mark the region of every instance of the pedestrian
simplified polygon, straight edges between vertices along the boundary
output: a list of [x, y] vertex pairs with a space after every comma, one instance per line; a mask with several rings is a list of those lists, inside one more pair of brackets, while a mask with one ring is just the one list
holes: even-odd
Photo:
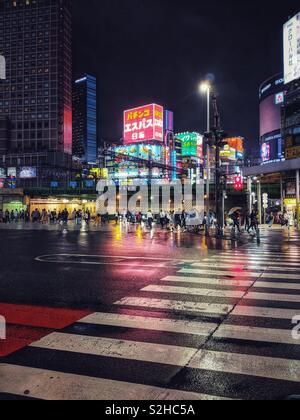
[[149, 229], [152, 230], [153, 226], [153, 219], [154, 221], [153, 215], [150, 209], [147, 214], [147, 221]]
[[175, 214], [174, 218], [175, 226], [175, 230], [179, 229], [181, 226], [181, 213], [180, 208], [176, 214]]
[[233, 228], [234, 232], [237, 227], [238, 232], [241, 233], [240, 224], [240, 215], [238, 211], [237, 211], [232, 214], [233, 226]]
[[181, 228], [185, 231], [187, 230], [187, 226], [186, 222], [187, 218], [187, 214], [186, 214], [185, 210], [182, 211], [181, 220]]
[[248, 233], [250, 233], [250, 230], [254, 230], [256, 233], [256, 231], [258, 227], [257, 213], [253, 210], [251, 214], [250, 215], [250, 225], [248, 229]]

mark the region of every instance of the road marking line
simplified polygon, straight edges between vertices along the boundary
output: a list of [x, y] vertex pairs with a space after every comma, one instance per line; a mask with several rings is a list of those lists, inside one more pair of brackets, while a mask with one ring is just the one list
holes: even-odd
[[274, 273], [259, 273], [236, 271], [223, 271], [216, 269], [217, 270], [195, 269], [187, 269], [185, 268], [178, 271], [179, 273], [188, 274], [200, 274], [207, 275], [224, 276], [243, 277], [260, 278], [281, 279], [285, 279], [300, 280], [300, 274]]
[[262, 276], [262, 278], [266, 278], [275, 279], [273, 278], [281, 279], [285, 279], [300, 280], [300, 275], [298, 274], [291, 274], [283, 273], [285, 274], [273, 273], [264, 273]]
[[24, 396], [24, 390], [28, 390], [30, 397], [47, 400], [88, 400], [117, 401], [121, 400], [130, 401], [136, 400], [140, 401], [151, 400], [157, 400], [161, 401], [168, 400], [178, 401], [207, 400], [221, 400], [224, 398], [214, 396], [144, 385], [140, 384], [96, 378], [91, 377], [32, 368], [5, 364], [0, 366], [0, 386], [1, 392], [14, 395]]
[[79, 321], [81, 323], [98, 325], [130, 328], [169, 332], [183, 334], [189, 334], [199, 336], [208, 336], [217, 328], [218, 324], [201, 322], [186, 321], [171, 319], [157, 318], [125, 315], [121, 314], [101, 313], [95, 313]]
[[[238, 263], [233, 262], [231, 263], [217, 263], [214, 261], [210, 261], [212, 262], [200, 262], [191, 264], [191, 267], [199, 268], [206, 267], [211, 267], [218, 268], [218, 269], [222, 268], [230, 270], [232, 268], [234, 269]], [[242, 263], [239, 264], [239, 269], [243, 269], [246, 265], [248, 270], [262, 270], [262, 267], [266, 266], [265, 265], [265, 263], [260, 265], [250, 265]]]
[[60, 333], [53, 333], [48, 336], [31, 345], [31, 347], [43, 349], [54, 350], [89, 355], [148, 362], [179, 366], [185, 366], [195, 354], [197, 350], [192, 348], [174, 346], [159, 344], [145, 343], [133, 341], [129, 341], [114, 339], [85, 336]]
[[297, 310], [293, 309], [286, 309], [272, 308], [244, 306], [239, 305], [232, 311], [231, 315], [238, 316], [265, 318], [276, 319], [282, 319], [291, 321], [296, 314], [297, 316]]
[[293, 339], [292, 335], [290, 330], [271, 329], [267, 328], [261, 328], [242, 326], [224, 324], [219, 327], [219, 329], [214, 333], [213, 337], [217, 338], [228, 339], [234, 339], [258, 342], [264, 342], [280, 344], [300, 345], [300, 341]]
[[[277, 261], [262, 261], [260, 262], [256, 260], [250, 260], [250, 261], [247, 259], [243, 260], [235, 258], [234, 259], [230, 259], [230, 261], [222, 261], [222, 257], [217, 260], [220, 261], [225, 265], [229, 267], [233, 266], [235, 264], [241, 264], [245, 266], [250, 266], [248, 265], [254, 264], [259, 267], [261, 266], [266, 267], [269, 269], [269, 266], [290, 267], [296, 268], [300, 267], [300, 263], [292, 263]], [[206, 259], [202, 260], [204, 265], [205, 264], [207, 263], [214, 264], [217, 268], [218, 264], [215, 260], [209, 259]]]
[[268, 282], [257, 282], [252, 286], [255, 288], [262, 288], [277, 289], [296, 290], [300, 290], [300, 284], [294, 283], [286, 283]]
[[[255, 270], [259, 271], [263, 271], [264, 269], [268, 271], [280, 271], [284, 272], [291, 271], [295, 271], [295, 267], [288, 267], [276, 266], [278, 267], [271, 266], [269, 267], [266, 263], [259, 265], [252, 265], [241, 263], [240, 264], [238, 268], [247, 271], [255, 271]], [[228, 270], [232, 269], [236, 269], [235, 265], [239, 264], [234, 262], [225, 264], [226, 263], [220, 264], [221, 263], [209, 262], [211, 263], [205, 262], [207, 263], [194, 263], [193, 262], [192, 267], [210, 267], [212, 266], [219, 269], [228, 269]]]
[[[223, 276], [238, 277], [259, 278], [261, 275], [261, 273], [246, 272], [242, 272], [238, 271], [239, 272], [232, 271], [234, 272], [227, 271], [215, 270], [195, 269], [184, 269], [186, 268], [179, 270], [178, 272], [183, 274], [208, 275]], [[300, 275], [299, 278], [300, 280]]]
[[244, 299], [247, 300], [262, 300], [274, 302], [283, 302], [300, 303], [300, 293], [299, 295], [295, 295], [289, 294], [291, 295], [285, 294], [264, 293], [258, 292], [250, 292], [245, 295]]
[[154, 299], [146, 298], [127, 297], [114, 304], [116, 305], [134, 307], [138, 307], [165, 310], [177, 311], [190, 313], [203, 314], [207, 314], [226, 315], [232, 311], [233, 307], [232, 305], [210, 304], [195, 302], [191, 302], [171, 300]]
[[276, 262], [282, 262], [299, 263], [299, 259], [294, 259], [282, 257], [275, 257], [272, 259], [269, 257], [264, 257], [258, 256], [254, 257], [238, 256], [228, 256], [222, 255], [216, 256], [214, 255], [209, 258], [206, 257], [203, 261], [211, 261], [218, 260], [216, 261], [228, 260], [236, 262], [247, 261], [251, 262], [252, 261], [257, 264], [266, 262], [268, 263], [273, 261]]
[[139, 330], [149, 330], [165, 332], [171, 332], [175, 333], [199, 336], [207, 336], [211, 334], [217, 329], [218, 330], [212, 336], [216, 338], [234, 339], [263, 342], [300, 345], [300, 341], [294, 340], [290, 330], [251, 327], [240, 325], [221, 324], [218, 329], [218, 324], [190, 321], [184, 321], [171, 319], [155, 318], [148, 318], [140, 316], [133, 316], [120, 314], [102, 313], [95, 313], [81, 320], [80, 323], [91, 325], [99, 325], [120, 327], [131, 328]]
[[249, 354], [238, 354], [200, 350], [197, 354], [191, 361], [188, 366], [190, 368], [213, 371], [218, 372], [235, 374], [267, 378], [296, 382], [300, 382], [300, 361], [248, 355]]
[[184, 283], [203, 284], [221, 286], [228, 286], [245, 287], [249, 287], [255, 283], [254, 281], [244, 279], [234, 280], [228, 280], [208, 278], [187, 277], [183, 276], [168, 276], [160, 280], [165, 282]]
[[192, 288], [178, 287], [166, 286], [154, 285], [150, 285], [142, 289], [142, 292], [149, 292], [177, 294], [208, 297], [225, 298], [232, 298], [241, 299], [246, 292], [236, 291], [219, 290], [209, 289], [200, 289]]

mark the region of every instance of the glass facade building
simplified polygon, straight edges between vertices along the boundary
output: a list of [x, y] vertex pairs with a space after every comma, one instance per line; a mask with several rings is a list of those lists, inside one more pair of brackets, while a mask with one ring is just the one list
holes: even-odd
[[96, 90], [97, 92], [96, 77], [89, 75], [84, 75], [83, 77], [75, 81], [74, 85], [73, 94], [73, 156], [79, 159], [84, 163], [95, 163], [97, 159], [97, 97]]
[[0, 52], [6, 58], [6, 80], [0, 82], [0, 120], [4, 121], [9, 120], [9, 135], [6, 143], [2, 140], [1, 154], [5, 152], [3, 145], [7, 145], [6, 155], [8, 159], [13, 159], [12, 164], [19, 162], [24, 165], [27, 159], [28, 164], [39, 163], [39, 155], [47, 161], [48, 154], [52, 156], [52, 161], [65, 160], [57, 155], [67, 155], [71, 157], [72, 151], [72, 65], [71, 26], [71, 0], [0, 0]]

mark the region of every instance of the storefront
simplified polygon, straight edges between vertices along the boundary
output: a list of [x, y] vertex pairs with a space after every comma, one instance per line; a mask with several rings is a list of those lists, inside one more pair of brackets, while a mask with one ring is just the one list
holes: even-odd
[[17, 210], [18, 211], [26, 210], [27, 209], [26, 200], [23, 193], [23, 190], [21, 189], [7, 190], [9, 189], [1, 189], [0, 192], [0, 210], [4, 211], [9, 211], [9, 212]]
[[41, 212], [44, 208], [47, 212], [52, 211], [61, 212], [66, 209], [70, 215], [75, 211], [73, 210], [79, 211], [77, 210], [85, 211], [89, 210], [93, 217], [96, 213], [96, 197], [89, 197], [91, 196], [83, 198], [81, 197], [63, 197], [33, 198], [29, 198], [29, 207], [30, 213], [37, 209]]
[[296, 220], [296, 215], [298, 214], [298, 219], [299, 217], [298, 223], [300, 223], [300, 203], [298, 206], [298, 213], [297, 211], [297, 202], [296, 198], [289, 198], [284, 200], [284, 208], [287, 212], [289, 217], [290, 223], [292, 225], [293, 225], [295, 220]]

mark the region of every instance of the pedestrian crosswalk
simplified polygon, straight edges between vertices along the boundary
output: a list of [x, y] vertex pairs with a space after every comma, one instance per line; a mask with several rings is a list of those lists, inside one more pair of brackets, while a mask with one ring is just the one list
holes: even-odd
[[116, 301], [109, 310], [83, 314], [74, 322], [40, 337], [25, 348], [3, 358], [0, 367], [0, 397], [11, 396], [45, 399], [158, 400], [280, 399], [295, 394], [300, 394], [300, 341], [293, 332], [293, 318], [300, 314], [300, 279], [297, 247], [281, 254], [274, 247], [250, 252], [248, 248], [220, 252], [195, 261], [178, 261], [177, 266], [172, 265], [171, 273]]

